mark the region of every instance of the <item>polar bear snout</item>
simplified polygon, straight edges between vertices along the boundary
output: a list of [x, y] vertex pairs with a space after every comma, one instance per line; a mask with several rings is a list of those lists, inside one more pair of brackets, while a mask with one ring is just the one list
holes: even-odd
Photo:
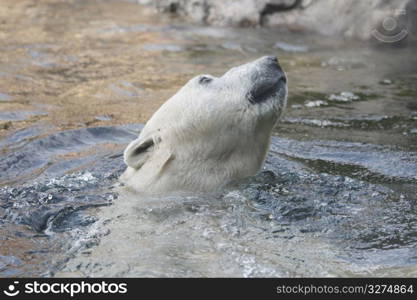
[[254, 62], [253, 62], [255, 71], [251, 72], [251, 79], [252, 85], [246, 97], [251, 104], [257, 104], [262, 103], [270, 99], [274, 99], [278, 93], [282, 90], [286, 90], [286, 86], [287, 80], [285, 73], [282, 69], [278, 62], [278, 59], [274, 56], [265, 56]]
[[266, 75], [276, 79], [277, 82], [280, 83], [286, 84], [287, 80], [285, 72], [282, 69], [280, 65], [276, 56], [266, 56], [262, 58], [259, 60], [263, 63]]

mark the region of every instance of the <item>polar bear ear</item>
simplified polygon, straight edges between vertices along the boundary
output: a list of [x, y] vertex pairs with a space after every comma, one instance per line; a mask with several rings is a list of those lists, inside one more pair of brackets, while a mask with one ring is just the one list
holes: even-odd
[[124, 153], [124, 161], [126, 165], [133, 168], [138, 169], [147, 161], [151, 154], [154, 147], [154, 139], [150, 136], [146, 138], [139, 138], [131, 142], [125, 150]]

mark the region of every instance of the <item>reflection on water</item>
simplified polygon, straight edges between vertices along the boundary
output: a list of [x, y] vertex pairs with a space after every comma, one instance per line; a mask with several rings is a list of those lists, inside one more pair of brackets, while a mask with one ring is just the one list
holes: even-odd
[[[0, 276], [67, 275], [142, 276], [416, 276], [417, 219], [415, 210], [417, 187], [417, 76], [415, 51], [417, 46], [410, 43], [407, 47], [379, 49], [363, 43], [279, 31], [275, 29], [232, 29], [189, 26], [176, 19], [155, 15], [152, 10], [127, 1], [27, 1], [4, 0], [1, 7], [0, 64]], [[289, 77], [289, 106], [285, 117], [276, 129], [265, 171], [255, 178], [235, 185], [220, 195], [173, 197], [162, 199], [142, 199], [113, 187], [123, 167], [121, 151], [139, 132], [142, 123], [171, 95], [190, 78], [201, 73], [220, 75], [231, 67], [266, 54], [276, 54]]]

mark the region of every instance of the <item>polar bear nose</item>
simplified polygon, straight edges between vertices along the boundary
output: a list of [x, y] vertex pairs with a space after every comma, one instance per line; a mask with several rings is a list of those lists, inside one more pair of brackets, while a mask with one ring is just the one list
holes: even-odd
[[287, 80], [285, 73], [279, 65], [278, 60], [276, 56], [265, 56], [254, 62], [255, 67], [253, 72], [250, 77], [251, 79], [252, 85], [250, 90], [247, 94], [247, 98], [251, 104], [255, 104], [264, 102], [269, 99], [273, 99], [274, 97], [280, 89], [285, 88]]
[[281, 72], [282, 70], [277, 57], [275, 56], [267, 56], [265, 57], [264, 58], [264, 59], [267, 65], [274, 68], [278, 68]]
[[278, 64], [278, 60], [276, 56], [266, 56], [265, 59], [277, 64]]
[[262, 62], [263, 63], [268, 64], [266, 65], [276, 66], [280, 68], [279, 62], [277, 57], [275, 56], [265, 56], [260, 59]]
[[272, 68], [277, 69], [282, 72], [281, 66], [279, 64], [278, 58], [275, 56], [266, 56], [262, 58], [261, 57], [262, 64], [267, 65], [267, 66]]
[[266, 61], [266, 62], [269, 68], [273, 68], [271, 69], [278, 74], [278, 77], [279, 81], [285, 84], [287, 83], [287, 79], [285, 73], [279, 64], [278, 59], [276, 56], [266, 56], [262, 58]]

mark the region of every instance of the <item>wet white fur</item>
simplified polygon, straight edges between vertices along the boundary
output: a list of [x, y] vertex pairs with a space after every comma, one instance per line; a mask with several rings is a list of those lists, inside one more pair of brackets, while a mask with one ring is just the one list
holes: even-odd
[[[209, 84], [199, 84], [200, 76], [192, 79], [160, 107], [146, 124], [139, 137], [126, 148], [124, 158], [128, 167], [120, 180], [136, 191], [148, 194], [163, 194], [180, 191], [211, 192], [234, 180], [254, 175], [261, 169], [269, 147], [271, 131], [286, 105], [286, 87], [282, 88], [275, 96], [260, 104], [251, 104], [245, 96], [253, 85], [254, 73], [257, 80], [262, 80], [264, 65], [261, 59], [232, 69], [218, 79], [209, 75], [203, 75], [214, 79]], [[135, 155], [135, 149], [139, 146], [151, 141], [155, 144], [144, 152]]]

